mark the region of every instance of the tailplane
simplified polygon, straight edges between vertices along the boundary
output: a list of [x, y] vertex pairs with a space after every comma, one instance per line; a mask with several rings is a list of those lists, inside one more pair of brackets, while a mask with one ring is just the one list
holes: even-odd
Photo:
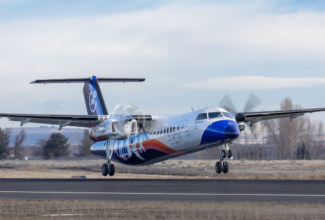
[[142, 82], [146, 80], [143, 78], [98, 78], [95, 76], [88, 78], [61, 79], [56, 79], [36, 80], [31, 82], [31, 84], [36, 84], [59, 83], [84, 83], [83, 94], [84, 92], [84, 97], [88, 115], [108, 115], [108, 113], [102, 93], [100, 89], [99, 83], [104, 82]]

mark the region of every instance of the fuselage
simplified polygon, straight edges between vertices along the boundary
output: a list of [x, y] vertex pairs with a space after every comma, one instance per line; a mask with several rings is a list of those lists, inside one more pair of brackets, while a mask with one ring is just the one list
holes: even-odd
[[[176, 115], [153, 115], [153, 119], [144, 123], [141, 128], [139, 134], [131, 136], [124, 140], [117, 140], [114, 146], [112, 158], [113, 161], [129, 165], [147, 165], [202, 150], [206, 148], [216, 147], [228, 142], [235, 140], [239, 135], [240, 131], [237, 123], [226, 110], [216, 107], [207, 107], [202, 109], [184, 114]], [[91, 152], [96, 156], [100, 158], [106, 159], [106, 150], [107, 140], [96, 139], [97, 142], [91, 147]], [[115, 140], [109, 140], [112, 146]]]

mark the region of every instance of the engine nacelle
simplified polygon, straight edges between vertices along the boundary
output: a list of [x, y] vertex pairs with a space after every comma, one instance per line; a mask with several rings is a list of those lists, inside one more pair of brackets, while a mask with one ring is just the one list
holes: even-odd
[[115, 140], [122, 140], [127, 139], [130, 135], [134, 135], [137, 134], [137, 121], [131, 118], [127, 117], [126, 118], [126, 119], [122, 121], [118, 121], [114, 119], [108, 119], [101, 123], [95, 126], [90, 129], [89, 134], [92, 138], [96, 139], [109, 138]]

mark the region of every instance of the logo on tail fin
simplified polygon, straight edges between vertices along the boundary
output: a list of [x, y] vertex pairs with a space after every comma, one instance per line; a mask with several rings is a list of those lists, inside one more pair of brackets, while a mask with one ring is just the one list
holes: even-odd
[[97, 105], [96, 96], [97, 98], [97, 92], [95, 91], [91, 92], [90, 91], [89, 100], [89, 106], [92, 113], [95, 113]]

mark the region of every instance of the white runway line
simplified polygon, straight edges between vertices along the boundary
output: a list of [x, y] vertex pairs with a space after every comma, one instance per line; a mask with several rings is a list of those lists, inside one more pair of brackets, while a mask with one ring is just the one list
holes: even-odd
[[9, 193], [30, 194], [81, 194], [108, 195], [160, 195], [181, 196], [268, 196], [277, 197], [275, 196], [284, 197], [325, 197], [325, 195], [305, 194], [223, 194], [195, 193], [142, 193], [122, 192], [61, 192], [41, 191], [0, 191], [0, 193]]

